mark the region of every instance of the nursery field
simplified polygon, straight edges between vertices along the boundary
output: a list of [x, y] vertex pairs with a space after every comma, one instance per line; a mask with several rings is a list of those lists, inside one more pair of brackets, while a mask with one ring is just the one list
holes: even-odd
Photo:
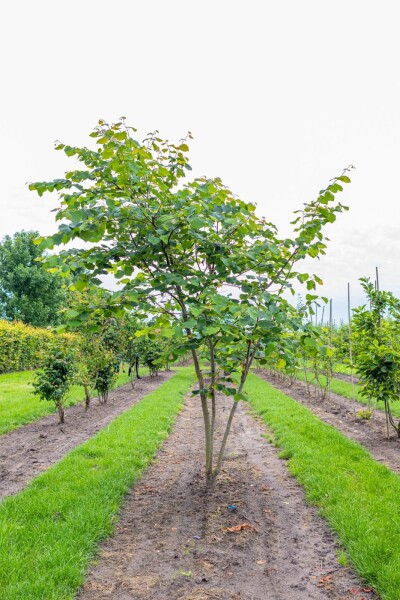
[[[30, 182], [29, 190], [56, 195], [56, 232], [45, 238], [37, 232], [19, 232], [0, 243], [0, 265], [7, 274], [0, 327], [0, 371], [5, 374], [0, 383], [0, 598], [12, 600], [310, 600], [400, 600], [400, 482], [397, 456], [400, 450], [400, 301], [390, 292], [380, 290], [379, 279], [359, 278], [366, 297], [364, 305], [351, 309], [348, 284], [348, 323], [335, 326], [332, 300], [319, 296], [320, 276], [303, 270], [310, 260], [324, 256], [328, 240], [326, 230], [348, 208], [339, 200], [353, 168], [351, 164], [294, 213], [289, 236], [281, 237], [276, 226], [257, 212], [257, 204], [243, 201], [218, 178], [190, 178], [189, 134], [173, 144], [154, 131], [139, 142], [124, 118], [112, 125], [101, 119], [90, 135], [90, 147], [57, 143], [56, 149], [81, 164], [55, 180]], [[120, 284], [117, 289], [106, 289], [101, 283], [105, 274]], [[116, 378], [117, 365], [127, 364], [127, 374]], [[27, 298], [31, 280], [43, 283]], [[299, 291], [296, 305], [287, 299]]]
[[85, 441], [112, 422], [114, 418], [126, 410], [169, 378], [172, 373], [163, 374], [157, 378], [145, 377], [139, 381], [133, 391], [130, 384], [126, 384], [110, 393], [109, 401], [106, 406], [94, 401], [89, 411], [85, 411], [81, 404], [77, 404], [66, 409], [65, 424], [58, 424], [54, 414], [49, 415], [1, 436], [0, 437], [0, 498], [6, 495], [20, 491], [35, 476], [41, 473], [62, 458], [67, 452]]
[[[400, 530], [393, 517], [400, 501], [400, 482], [395, 457], [400, 448], [393, 437], [378, 454], [385, 420], [378, 412], [373, 422], [357, 419], [351, 401], [334, 394], [328, 402], [308, 396], [301, 381], [293, 386], [272, 379], [274, 387], [266, 381], [263, 370], [250, 375], [246, 387], [250, 403], [240, 403], [226, 450], [224, 465], [212, 494], [204, 482], [202, 455], [204, 437], [199, 399], [188, 394], [194, 382], [193, 367], [186, 367], [138, 381], [133, 391], [129, 384], [113, 392], [106, 406], [98, 405], [104, 420], [98, 420], [94, 403], [87, 416], [79, 406], [68, 408], [62, 434], [52, 414], [4, 435], [2, 459], [6, 457], [7, 440], [19, 435], [16, 445], [28, 440], [16, 462], [25, 459], [20, 480], [11, 470], [2, 472], [1, 482], [11, 481], [0, 507], [0, 574], [0, 597], [15, 599], [130, 598], [153, 599], [323, 599], [398, 599]], [[227, 396], [218, 396], [219, 416], [216, 435], [221, 437], [229, 405]], [[77, 420], [68, 429], [71, 411], [80, 409], [86, 423], [86, 432], [76, 433]], [[70, 440], [61, 450], [56, 436], [47, 447], [42, 443], [56, 430]], [[30, 462], [32, 453], [39, 459], [39, 470]], [[35, 452], [27, 450], [37, 439], [41, 440]], [[88, 419], [94, 419], [93, 430], [88, 430]]]
[[[348, 399], [353, 400], [353, 384], [347, 379], [338, 378], [336, 374], [330, 381], [329, 387], [331, 392]], [[358, 402], [366, 406], [370, 403], [367, 398], [361, 394], [361, 387], [354, 376], [354, 399]], [[391, 406], [392, 414], [400, 418], [400, 398], [392, 401]], [[297, 380], [304, 382], [305, 380], [304, 376], [300, 371], [297, 376]], [[319, 378], [323, 386], [326, 381], [325, 375], [320, 375]], [[361, 410], [360, 406], [359, 410]]]
[[[33, 371], [25, 371], [23, 372], [4, 374], [0, 375], [0, 435], [24, 425], [44, 416], [55, 412], [57, 407], [53, 404], [42, 400], [33, 394], [33, 388], [32, 384], [35, 376]], [[73, 385], [66, 401], [66, 406], [72, 406], [84, 400], [83, 390], [81, 386]], [[116, 387], [123, 385], [128, 382], [129, 379], [126, 372], [119, 372]]]
[[164, 382], [160, 390], [156, 390], [120, 416], [88, 442], [80, 445], [57, 464], [38, 477], [21, 493], [5, 499], [0, 506], [0, 597], [11, 599], [34, 598], [73, 598], [82, 582], [85, 569], [100, 539], [111, 532], [116, 522], [120, 504], [123, 497], [151, 459], [161, 441], [165, 438], [182, 403], [182, 397], [194, 380], [190, 372], [182, 371], [170, 381]]

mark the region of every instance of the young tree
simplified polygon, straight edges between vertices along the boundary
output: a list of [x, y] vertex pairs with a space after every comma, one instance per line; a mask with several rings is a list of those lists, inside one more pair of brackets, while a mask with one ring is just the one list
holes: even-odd
[[[93, 389], [98, 392], [100, 403], [106, 404], [109, 393], [116, 381], [120, 363], [124, 356], [125, 340], [124, 322], [107, 311], [107, 303], [109, 295], [106, 290], [91, 286], [83, 293], [74, 289], [74, 294], [70, 296], [69, 306], [63, 314], [64, 318], [69, 320], [70, 326], [79, 331], [80, 342], [79, 347], [79, 358], [75, 378], [77, 383], [83, 386], [85, 394], [85, 410], [89, 409], [91, 396]], [[84, 322], [74, 320], [81, 310], [86, 310], [87, 317]]]
[[66, 297], [66, 292], [62, 285], [64, 280], [56, 273], [49, 273], [37, 259], [43, 257], [43, 251], [33, 242], [40, 234], [34, 231], [19, 231], [12, 237], [6, 236], [0, 244], [0, 317], [10, 320], [18, 320], [31, 325], [42, 327], [58, 324], [60, 320], [59, 311]]
[[[41, 195], [46, 191], [59, 191], [60, 203], [55, 219], [63, 221], [56, 234], [42, 241], [44, 249], [80, 238], [91, 243], [89, 248], [62, 253], [48, 261], [54, 267], [61, 259], [64, 273], [72, 274], [82, 290], [92, 278], [111, 272], [122, 284], [122, 289], [111, 296], [109, 308], [120, 312], [127, 306], [135, 309], [137, 314], [156, 316], [156, 327], [181, 340], [175, 355], [191, 352], [198, 383], [197, 394], [200, 400], [205, 424], [206, 480], [212, 482], [220, 471], [227, 439], [238, 402], [245, 398], [244, 387], [250, 368], [255, 358], [262, 360], [274, 352], [283, 332], [299, 324], [283, 294], [292, 287], [294, 280], [305, 282], [309, 291], [314, 290], [320, 278], [296, 270], [294, 265], [308, 256], [315, 257], [323, 254], [326, 246], [322, 230], [327, 223], [332, 223], [345, 207], [335, 201], [335, 195], [349, 179], [345, 173], [332, 181], [316, 200], [305, 205], [295, 217], [293, 238], [279, 238], [275, 225], [255, 215], [255, 205], [240, 200], [218, 179], [201, 178], [186, 182], [185, 176], [189, 170], [187, 139], [176, 145], [162, 140], [156, 131], [140, 143], [134, 138], [134, 130], [122, 122], [109, 126], [102, 120], [91, 135], [97, 142], [97, 149], [80, 148], [58, 144], [56, 148], [84, 163], [82, 169], [69, 172], [63, 179], [30, 184]], [[232, 406], [218, 453], [214, 448], [217, 407], [216, 392], [232, 396]], [[200, 350], [205, 348], [210, 366], [208, 373], [200, 366]], [[308, 293], [305, 301], [312, 302], [318, 296]], [[76, 319], [88, 317], [84, 307]], [[144, 335], [151, 334], [150, 326], [141, 331]]]
[[361, 394], [369, 400], [375, 402], [382, 401], [385, 409], [387, 429], [387, 436], [389, 439], [389, 424], [395, 429], [396, 433], [400, 438], [400, 421], [396, 424], [391, 411], [391, 401], [397, 401], [400, 395], [400, 352], [399, 348], [400, 328], [400, 302], [392, 293], [376, 289], [369, 279], [364, 277], [360, 279], [361, 284], [367, 297], [369, 306], [361, 306], [353, 310], [353, 323], [356, 371], [359, 376], [362, 384]]
[[64, 405], [73, 381], [74, 371], [74, 351], [59, 343], [53, 346], [49, 351], [45, 359], [43, 370], [39, 371], [33, 384], [34, 388], [34, 393], [44, 400], [53, 402], [57, 408], [59, 416], [59, 424], [64, 423]]

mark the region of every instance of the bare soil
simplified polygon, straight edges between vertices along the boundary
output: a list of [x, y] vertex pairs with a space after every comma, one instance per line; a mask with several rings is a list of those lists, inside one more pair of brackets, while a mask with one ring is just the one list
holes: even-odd
[[394, 429], [390, 428], [390, 439], [387, 438], [385, 413], [379, 410], [375, 411], [373, 418], [367, 419], [361, 418], [356, 414], [366, 410], [366, 406], [360, 403], [332, 393], [329, 399], [318, 398], [313, 394], [308, 394], [305, 382], [298, 381], [291, 385], [267, 374], [265, 371], [260, 370], [256, 373], [282, 392], [300, 402], [309, 409], [324, 422], [334, 427], [349, 438], [365, 447], [375, 459], [400, 475], [400, 441]]
[[[176, 422], [172, 433], [143, 477], [127, 496], [114, 535], [102, 544], [97, 561], [91, 566], [86, 583], [78, 596], [79, 600], [229, 600], [358, 600], [376, 598], [349, 569], [341, 567], [337, 561], [337, 544], [327, 525], [305, 501], [303, 490], [289, 474], [284, 461], [278, 458], [277, 450], [265, 440], [266, 429], [257, 419], [245, 412], [244, 406], [239, 406], [228, 445], [224, 468], [213, 490], [207, 490], [204, 483], [203, 464], [203, 426], [199, 400], [190, 398]], [[227, 398], [219, 399], [220, 408], [226, 417], [229, 407]]]
[[63, 425], [58, 424], [58, 415], [54, 414], [45, 417], [4, 435], [0, 437], [0, 499], [6, 496], [21, 491], [29, 482], [33, 478], [60, 460], [67, 452], [88, 439], [111, 422], [117, 416], [126, 410], [171, 377], [172, 372], [165, 372], [154, 378], [145, 377], [136, 382], [134, 391], [129, 383], [110, 393], [107, 404], [101, 405], [96, 399], [92, 400], [90, 408], [86, 413], [82, 404], [78, 404], [67, 409], [65, 413], [65, 421]]

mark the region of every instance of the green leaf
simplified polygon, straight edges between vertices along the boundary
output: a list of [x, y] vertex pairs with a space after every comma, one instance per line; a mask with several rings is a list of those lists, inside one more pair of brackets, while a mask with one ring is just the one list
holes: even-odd
[[148, 237], [149, 242], [154, 246], [159, 244], [160, 242], [160, 238], [155, 236], [151, 234]]
[[207, 221], [203, 218], [199, 217], [195, 217], [190, 220], [190, 224], [191, 226], [194, 230], [198, 230], [206, 226], [207, 225]]
[[114, 150], [111, 148], [105, 148], [102, 152], [102, 158], [106, 160], [114, 156]]
[[203, 330], [203, 331], [206, 335], [210, 335], [210, 336], [214, 335], [220, 331], [220, 327], [218, 326], [206, 326]]

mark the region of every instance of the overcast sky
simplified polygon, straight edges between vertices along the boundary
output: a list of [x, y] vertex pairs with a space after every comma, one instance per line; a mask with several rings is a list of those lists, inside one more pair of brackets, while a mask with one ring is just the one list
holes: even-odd
[[22, 229], [38, 229], [43, 235], [55, 231], [52, 209], [57, 205], [56, 197], [40, 198], [27, 190], [26, 182], [60, 177], [70, 165], [67, 158], [53, 149], [55, 139], [75, 145], [91, 143], [88, 135], [99, 118], [115, 122], [122, 115], [144, 135], [155, 128], [172, 142], [192, 131], [191, 160], [195, 175], [219, 176], [238, 196], [258, 204], [258, 210], [287, 234], [293, 210], [310, 200], [349, 164], [357, 166], [340, 200], [351, 207], [330, 229], [328, 255], [312, 267], [324, 280], [323, 294], [333, 298], [335, 319], [344, 317], [348, 281], [352, 286], [353, 304], [363, 301], [357, 279], [365, 274], [373, 277], [378, 265], [382, 287], [400, 295], [400, 240], [399, 175], [400, 147], [399, 8], [397, 2], [360, 0], [245, 1], [225, 0], [145, 0], [16, 1], [2, 4], [0, 23], [1, 79], [1, 142], [0, 237]]

